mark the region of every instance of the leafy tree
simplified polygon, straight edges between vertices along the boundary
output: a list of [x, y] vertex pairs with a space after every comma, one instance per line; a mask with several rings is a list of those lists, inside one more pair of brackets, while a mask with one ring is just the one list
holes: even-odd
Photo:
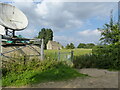
[[76, 47], [79, 48], [85, 48], [86, 46], [86, 44], [82, 43], [81, 43]]
[[87, 45], [86, 43], [86, 48], [92, 48], [96, 45], [92, 43], [88, 43]]
[[74, 49], [75, 47], [73, 43], [70, 43], [70, 49]]
[[70, 45], [68, 43], [66, 46], [66, 49], [70, 49]]
[[92, 43], [84, 44], [86, 43], [81, 43], [76, 47], [79, 48], [91, 48], [95, 46], [96, 45]]
[[66, 45], [66, 49], [74, 49], [75, 47], [73, 43], [68, 44]]
[[[108, 44], [113, 44], [118, 42], [119, 40], [120, 42], [120, 32], [118, 23], [114, 23], [113, 21], [113, 17], [111, 15], [110, 22], [109, 24], [105, 24], [103, 28], [103, 29], [98, 28], [101, 32], [101, 36], [103, 36], [99, 39], [103, 42], [101, 43]], [[112, 14], [112, 13], [111, 12], [111, 14]]]
[[48, 29], [42, 28], [37, 37], [38, 38], [42, 39], [43, 37], [44, 41], [44, 47], [46, 50], [46, 46], [49, 40], [51, 40], [52, 42], [53, 38], [53, 31], [50, 29]]

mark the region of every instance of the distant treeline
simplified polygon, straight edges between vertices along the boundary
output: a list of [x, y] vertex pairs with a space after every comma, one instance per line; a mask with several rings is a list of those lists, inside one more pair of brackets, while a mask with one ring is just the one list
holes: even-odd
[[93, 43], [84, 44], [86, 43], [80, 43], [76, 48], [73, 43], [69, 43], [71, 44], [67, 44], [65, 48], [68, 49], [81, 48], [92, 48], [96, 45]]

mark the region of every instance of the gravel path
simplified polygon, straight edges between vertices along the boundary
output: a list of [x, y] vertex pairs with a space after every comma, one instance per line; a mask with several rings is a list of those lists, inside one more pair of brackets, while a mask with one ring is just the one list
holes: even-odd
[[27, 87], [42, 88], [118, 88], [118, 72], [116, 71], [109, 71], [101, 69], [79, 69], [78, 71], [81, 73], [87, 74], [92, 77], [82, 78], [78, 78], [70, 80], [58, 82], [54, 82], [42, 83], [35, 85], [27, 86]]

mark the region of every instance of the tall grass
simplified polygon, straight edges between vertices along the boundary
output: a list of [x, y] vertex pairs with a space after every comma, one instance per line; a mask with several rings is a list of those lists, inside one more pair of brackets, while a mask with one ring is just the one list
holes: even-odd
[[68, 65], [66, 61], [58, 61], [54, 59], [51, 59], [51, 56], [50, 58], [45, 60], [41, 61], [40, 60], [36, 58], [34, 60], [34, 58], [30, 60], [25, 60], [28, 61], [24, 64], [25, 63], [16, 62], [6, 63], [6, 64], [2, 69], [2, 85], [3, 87], [10, 86], [19, 86], [28, 85], [44, 82], [53, 81], [57, 81], [66, 80], [77, 77], [83, 77], [87, 76], [87, 75], [79, 73], [74, 69]]

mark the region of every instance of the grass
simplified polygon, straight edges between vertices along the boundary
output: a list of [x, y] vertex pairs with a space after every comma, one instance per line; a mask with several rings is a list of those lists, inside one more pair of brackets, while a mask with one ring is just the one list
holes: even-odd
[[[83, 77], [87, 76], [86, 74], [82, 74], [78, 72], [68, 64], [72, 64], [70, 62], [64, 61], [60, 61], [60, 62], [54, 59], [56, 56], [57, 53], [58, 55], [58, 50], [45, 50], [45, 56], [47, 56], [44, 61], [40, 61], [36, 59], [30, 60], [32, 61], [28, 60], [26, 61], [28, 61], [26, 65], [24, 66], [22, 62], [20, 62], [22, 64], [19, 64], [19, 62], [12, 63], [6, 64], [6, 69], [3, 69], [4, 74], [2, 78], [2, 85], [3, 87], [12, 86], [16, 86], [18, 87], [28, 85], [40, 83], [42, 82], [57, 81], [67, 80], [78, 77]], [[92, 51], [91, 49], [90, 49], [63, 49], [59, 51], [62, 52], [71, 52], [71, 50], [74, 52], [74, 56], [79, 56], [89, 53], [93, 52]], [[21, 58], [20, 56], [19, 59]]]
[[[74, 56], [84, 55], [85, 54], [93, 52], [92, 51], [92, 49], [84, 49], [80, 48], [82, 49], [65, 49], [59, 50], [61, 52], [69, 52], [73, 51], [74, 52]], [[56, 53], [57, 55], [58, 52], [58, 50], [49, 50], [45, 50], [45, 55], [50, 54], [55, 54]]]
[[42, 72], [38, 70], [26, 71], [25, 72], [16, 74], [17, 73], [12, 72], [7, 75], [6, 76], [2, 78], [3, 86], [3, 87], [10, 86], [17, 86], [17, 87], [25, 85], [35, 84], [43, 82], [54, 81], [59, 81], [71, 79], [77, 77], [84, 77], [88, 75], [79, 73], [74, 69], [62, 64], [59, 64], [58, 66], [47, 70]]

